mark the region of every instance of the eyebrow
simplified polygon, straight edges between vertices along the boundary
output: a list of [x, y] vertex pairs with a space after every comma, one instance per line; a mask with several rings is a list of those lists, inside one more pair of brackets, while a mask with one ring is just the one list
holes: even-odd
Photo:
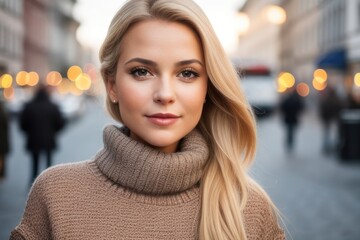
[[[146, 59], [142, 58], [133, 58], [131, 59], [125, 63], [125, 65], [133, 62], [137, 62], [142, 63], [147, 65], [156, 66], [157, 66], [157, 63], [151, 60]], [[202, 62], [196, 59], [188, 59], [190, 60], [186, 60], [180, 61], [175, 64], [177, 67], [180, 66], [186, 65], [194, 63], [196, 63], [202, 66], [204, 66]]]

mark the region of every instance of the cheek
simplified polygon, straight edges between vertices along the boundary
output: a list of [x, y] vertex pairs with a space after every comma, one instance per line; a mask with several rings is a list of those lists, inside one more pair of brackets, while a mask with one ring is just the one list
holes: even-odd
[[183, 97], [183, 102], [186, 106], [187, 110], [192, 113], [194, 118], [198, 118], [201, 114], [205, 100], [207, 87], [206, 84], [202, 84], [191, 90], [187, 89], [187, 90], [183, 92], [182, 99]]
[[128, 84], [125, 82], [126, 83], [119, 84], [117, 87], [117, 92], [119, 104], [120, 112], [122, 118], [124, 121], [127, 117], [127, 115], [140, 111], [142, 106], [144, 105], [145, 98], [144, 95], [144, 91], [140, 90], [142, 89], [135, 85]]

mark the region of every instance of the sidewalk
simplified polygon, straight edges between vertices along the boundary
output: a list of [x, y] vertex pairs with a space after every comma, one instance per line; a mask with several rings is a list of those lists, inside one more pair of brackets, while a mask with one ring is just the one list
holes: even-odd
[[315, 113], [310, 111], [303, 118], [297, 133], [295, 153], [287, 154], [284, 148], [284, 129], [278, 115], [259, 122], [259, 146], [257, 160], [252, 170], [254, 176], [266, 189], [283, 215], [288, 232], [288, 239], [301, 240], [305, 239], [320, 240], [355, 240], [360, 239], [360, 230], [359, 226], [360, 214], [360, 163], [343, 163], [335, 156], [324, 156], [321, 152], [322, 129], [317, 120]]

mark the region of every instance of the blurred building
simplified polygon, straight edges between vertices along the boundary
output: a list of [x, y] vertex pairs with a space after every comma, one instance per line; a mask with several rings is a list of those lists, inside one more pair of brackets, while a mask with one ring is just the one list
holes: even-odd
[[[257, 57], [279, 71], [289, 71], [296, 77], [297, 81], [307, 82], [311, 86], [315, 69], [322, 68], [328, 72], [328, 83], [343, 89], [344, 95], [353, 84], [354, 74], [360, 72], [360, 0], [248, 0], [239, 11], [247, 14], [250, 21], [249, 30], [239, 37], [239, 46], [236, 54], [240, 57]], [[286, 21], [281, 24], [271, 24], [266, 13], [270, 5], [277, 5], [286, 12]]]
[[23, 64], [23, 37], [24, 33], [23, 18], [23, 0], [0, 0], [0, 76], [5, 73], [13, 73], [18, 71], [22, 68]]
[[280, 25], [272, 21], [274, 16], [275, 15], [269, 16], [270, 7], [274, 5], [278, 5], [280, 1], [278, 0], [248, 0], [239, 10], [239, 12], [246, 14], [249, 20], [249, 28], [240, 34], [238, 47], [235, 54], [237, 58], [244, 59], [244, 61], [256, 62], [267, 66], [273, 70], [278, 71], [280, 67], [279, 55], [280, 51], [280, 40], [279, 42]]
[[360, 0], [348, 0], [348, 6], [346, 10], [346, 33], [348, 37], [346, 39], [346, 48], [348, 53], [347, 56], [348, 62], [348, 66], [350, 77], [346, 79], [351, 79], [355, 74], [360, 72]]
[[66, 72], [69, 67], [76, 64], [83, 64], [82, 59], [83, 51], [82, 47], [76, 38], [76, 31], [80, 24], [77, 20], [73, 18], [73, 10], [76, 0], [63, 0], [59, 1], [54, 1], [49, 12], [51, 21], [50, 36], [49, 42], [51, 61], [50, 70], [55, 70], [61, 72], [63, 76], [66, 76]]
[[37, 72], [42, 79], [49, 70], [50, 58], [49, 59], [50, 52], [50, 48], [49, 44], [50, 40], [50, 23], [49, 12], [51, 5], [51, 0], [24, 0], [24, 27], [25, 31], [24, 38], [24, 49], [23, 70], [30, 72], [31, 71]]
[[288, 1], [282, 1], [281, 5], [285, 10], [288, 16], [287, 21], [283, 24], [280, 37], [282, 45], [281, 52], [281, 66], [282, 70], [289, 71], [293, 73], [298, 80], [306, 82], [310, 85], [312, 84], [314, 70], [318, 68], [324, 68], [328, 73], [328, 82], [336, 87], [345, 94], [344, 82], [347, 72], [347, 52], [346, 41], [349, 35], [346, 30], [346, 25], [350, 19], [346, 19], [346, 12], [349, 7], [349, 1], [329, 0], [311, 0], [297, 1], [292, 0]]
[[84, 51], [80, 44], [76, 38], [76, 31], [79, 26], [79, 22], [73, 18], [73, 10], [76, 0], [26, 0], [24, 6], [24, 25], [25, 29], [24, 48], [24, 70], [29, 71], [36, 71], [42, 80], [49, 71], [59, 71], [64, 76], [66, 76], [66, 72], [69, 66], [76, 64], [80, 65], [85, 63], [83, 57]]
[[320, 18], [319, 3], [320, 5], [321, 0], [309, 0], [297, 1], [292, 0], [288, 1], [282, 1], [281, 5], [287, 13], [287, 21], [282, 25], [279, 41], [281, 44], [280, 54], [281, 70], [290, 72], [295, 75], [297, 79], [306, 82], [311, 83], [312, 78], [312, 74], [314, 70], [314, 61], [318, 56], [321, 51], [318, 45], [320, 28], [318, 23]]
[[73, 16], [73, 8], [77, 1], [73, 0], [0, 0], [0, 76], [5, 73], [15, 76], [18, 71], [24, 70], [29, 72], [33, 71], [38, 73], [41, 80], [45, 77], [49, 71], [55, 70], [61, 72], [65, 77], [68, 67], [75, 64], [82, 65], [91, 61], [91, 55], [90, 50], [82, 47], [76, 38], [76, 33], [79, 23]]

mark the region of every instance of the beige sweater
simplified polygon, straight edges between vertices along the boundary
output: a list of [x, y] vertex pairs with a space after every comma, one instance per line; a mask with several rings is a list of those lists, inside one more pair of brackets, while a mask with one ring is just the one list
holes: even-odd
[[[58, 165], [47, 170], [38, 177], [31, 190], [23, 217], [20, 223], [11, 234], [10, 239], [44, 240], [55, 239], [164, 239], [197, 239], [201, 204], [198, 184], [208, 157], [208, 148], [202, 136], [196, 131], [192, 132], [182, 140], [178, 153], [166, 154], [128, 138], [128, 130], [124, 128], [119, 129], [114, 126], [107, 126], [104, 131], [104, 148], [91, 160], [72, 164]], [[249, 201], [244, 213], [247, 234], [249, 240], [256, 239], [284, 239], [283, 231], [279, 227], [276, 220], [272, 218], [269, 206], [262, 196], [255, 194], [250, 194]]]

